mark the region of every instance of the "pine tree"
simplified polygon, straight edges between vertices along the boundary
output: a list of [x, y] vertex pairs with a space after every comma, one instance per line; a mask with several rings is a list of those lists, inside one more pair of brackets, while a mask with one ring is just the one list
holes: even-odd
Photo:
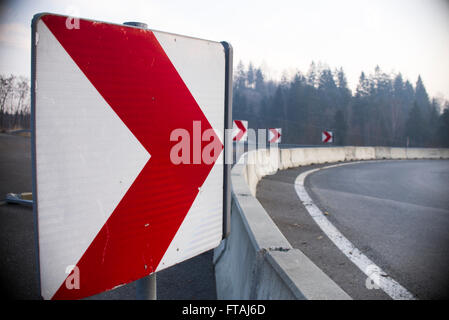
[[237, 90], [240, 90], [245, 88], [246, 74], [244, 65], [242, 61], [239, 61], [236, 71], [236, 76], [234, 82]]
[[441, 146], [445, 147], [449, 147], [449, 102], [447, 102], [444, 110], [440, 117], [439, 117], [437, 134], [438, 138], [438, 142]]
[[421, 76], [418, 76], [418, 79], [416, 83], [415, 92], [415, 100], [422, 113], [426, 116], [427, 116], [430, 110], [430, 100], [422, 80]]
[[317, 69], [315, 64], [312, 60], [311, 66], [310, 64], [309, 70], [307, 74], [307, 82], [309, 86], [316, 87], [317, 85]]
[[337, 110], [334, 117], [334, 127], [335, 133], [334, 131], [335, 139], [335, 143], [338, 145], [344, 145], [346, 141], [347, 127], [348, 129], [347, 124], [342, 110]]
[[440, 107], [439, 103], [437, 99], [433, 98], [430, 107], [428, 119], [426, 125], [425, 135], [426, 135], [425, 139], [427, 143], [429, 146], [434, 145], [438, 143], [438, 131], [439, 119]]
[[247, 75], [247, 84], [249, 87], [253, 87], [255, 80], [255, 74], [253, 65], [250, 61], [248, 68]]
[[410, 142], [410, 146], [422, 146], [424, 133], [424, 125], [423, 127], [424, 122], [420, 108], [415, 100], [414, 105], [410, 112], [409, 117], [407, 121], [406, 128], [406, 134]]
[[341, 106], [345, 108], [348, 107], [349, 104], [352, 97], [352, 95], [351, 91], [348, 87], [347, 79], [342, 67], [337, 71], [337, 84], [339, 95], [339, 106]]
[[369, 81], [365, 75], [366, 74], [362, 71], [360, 76], [359, 78], [359, 82], [356, 89], [356, 96], [363, 97], [367, 96], [370, 94]]
[[260, 68], [257, 68], [255, 72], [255, 89], [262, 94], [265, 94], [265, 86], [264, 77], [262, 72]]
[[318, 89], [320, 93], [321, 101], [321, 106], [323, 110], [329, 108], [333, 108], [338, 107], [339, 97], [339, 92], [332, 73], [330, 69], [324, 69], [321, 73], [318, 82]]

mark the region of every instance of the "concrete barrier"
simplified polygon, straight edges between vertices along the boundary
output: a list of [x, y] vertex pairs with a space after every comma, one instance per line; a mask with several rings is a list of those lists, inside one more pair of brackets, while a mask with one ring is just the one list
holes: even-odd
[[379, 160], [386, 159], [391, 159], [391, 148], [387, 147], [374, 147], [375, 153], [375, 158]]
[[442, 155], [440, 151], [442, 149], [430, 148], [408, 148], [407, 150], [406, 148], [406, 153], [407, 159], [438, 159], [442, 158]]
[[292, 160], [291, 157], [291, 153], [290, 149], [281, 149], [280, 152], [280, 168], [278, 168], [282, 170], [286, 169], [294, 167], [293, 166]]
[[407, 159], [407, 153], [405, 148], [390, 148], [391, 159], [398, 160], [403, 159]]
[[356, 147], [355, 150], [356, 158], [354, 159], [358, 161], [363, 160], [372, 160], [376, 159], [375, 150], [375, 148], [373, 147]]
[[274, 174], [277, 170], [306, 165], [344, 161], [383, 159], [449, 159], [449, 149], [400, 148], [380, 147], [333, 147], [325, 148], [264, 149], [251, 151], [245, 154], [234, 167], [231, 174], [232, 192], [231, 219], [231, 233], [214, 251], [214, 259], [217, 295], [218, 299], [351, 299], [346, 293], [299, 250], [293, 248], [271, 219], [265, 210], [255, 197], [258, 181], [267, 175]]
[[440, 158], [443, 159], [449, 159], [449, 149], [439, 149], [440, 151]]

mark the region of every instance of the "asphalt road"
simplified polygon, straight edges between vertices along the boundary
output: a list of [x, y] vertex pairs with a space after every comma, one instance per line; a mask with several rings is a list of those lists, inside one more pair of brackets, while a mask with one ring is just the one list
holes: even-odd
[[[0, 272], [0, 289], [2, 297], [12, 299], [41, 299], [38, 286], [38, 279], [36, 249], [36, 243], [32, 208], [19, 205], [1, 203], [7, 193], [17, 193], [31, 191], [32, 182], [31, 175], [30, 139], [25, 137], [5, 134], [0, 134]], [[213, 252], [209, 251], [196, 257], [157, 273], [157, 294], [159, 300], [181, 300], [216, 299], [216, 292], [214, 271], [212, 262]], [[134, 282], [127, 285], [87, 298], [90, 299], [136, 299], [136, 284]]]
[[[439, 160], [415, 160], [411, 161], [388, 161], [354, 164], [318, 171], [308, 176], [306, 180], [306, 190], [321, 210], [329, 213], [328, 218], [342, 234], [375, 263], [419, 299], [448, 299], [449, 292], [449, 161]], [[299, 174], [315, 166], [280, 171], [275, 175], [265, 177], [258, 185], [257, 194], [258, 199], [293, 246], [301, 250], [350, 295], [355, 299], [390, 299], [379, 289], [367, 289], [365, 285], [366, 277], [355, 265], [346, 258], [313, 221], [299, 200], [294, 189], [294, 181]]]

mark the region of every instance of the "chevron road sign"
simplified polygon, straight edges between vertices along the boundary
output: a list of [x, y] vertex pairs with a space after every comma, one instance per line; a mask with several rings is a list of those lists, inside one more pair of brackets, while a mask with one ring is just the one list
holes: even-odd
[[281, 128], [270, 128], [269, 131], [269, 142], [272, 143], [279, 143], [281, 142], [282, 130]]
[[233, 138], [233, 141], [246, 141], [248, 137], [248, 121], [242, 120], [234, 120], [233, 123], [233, 130], [232, 134]]
[[[229, 169], [224, 163], [224, 132], [231, 124], [227, 108], [232, 80], [232, 48], [227, 44], [129, 26], [79, 19], [75, 25], [68, 22], [69, 17], [50, 14], [41, 14], [34, 17], [32, 25], [32, 40], [33, 191], [37, 197], [35, 210], [37, 221], [41, 295], [46, 299], [78, 299], [120, 286], [166, 268], [218, 246], [224, 235], [223, 223], [228, 212], [227, 182]], [[194, 150], [178, 157], [181, 147]]]
[[333, 132], [331, 131], [323, 131], [322, 134], [322, 142], [325, 143], [332, 143], [333, 141]]

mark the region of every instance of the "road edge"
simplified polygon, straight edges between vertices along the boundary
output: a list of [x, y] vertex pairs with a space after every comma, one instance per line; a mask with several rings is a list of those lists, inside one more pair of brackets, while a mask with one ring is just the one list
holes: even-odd
[[348, 147], [280, 149], [276, 148], [253, 150], [243, 155], [233, 169], [231, 174], [232, 192], [231, 217], [231, 232], [228, 238], [222, 241], [219, 247], [214, 250], [214, 260], [217, 294], [217, 299], [334, 299], [341, 300], [352, 298], [312, 262], [313, 267], [303, 269], [308, 264], [301, 262], [302, 251], [293, 248], [274, 223], [255, 196], [258, 181], [267, 175], [275, 174], [279, 170], [315, 164], [332, 163], [350, 161], [392, 159], [449, 159], [449, 149], [423, 148], [365, 147], [348, 146]]
[[[349, 165], [362, 163], [360, 160], [355, 162], [345, 163], [331, 165], [319, 168], [312, 169], [299, 174], [295, 180], [294, 186], [296, 193], [306, 210], [315, 222], [326, 235], [347, 258], [353, 263], [365, 274], [370, 285], [375, 286], [381, 289], [394, 300], [416, 300], [415, 296], [391, 277], [383, 270], [364, 254], [354, 245], [333, 225], [322, 211], [318, 207], [314, 202], [305, 187], [305, 181], [308, 176], [318, 171]], [[378, 159], [373, 161], [363, 161], [363, 163], [380, 162]]]

